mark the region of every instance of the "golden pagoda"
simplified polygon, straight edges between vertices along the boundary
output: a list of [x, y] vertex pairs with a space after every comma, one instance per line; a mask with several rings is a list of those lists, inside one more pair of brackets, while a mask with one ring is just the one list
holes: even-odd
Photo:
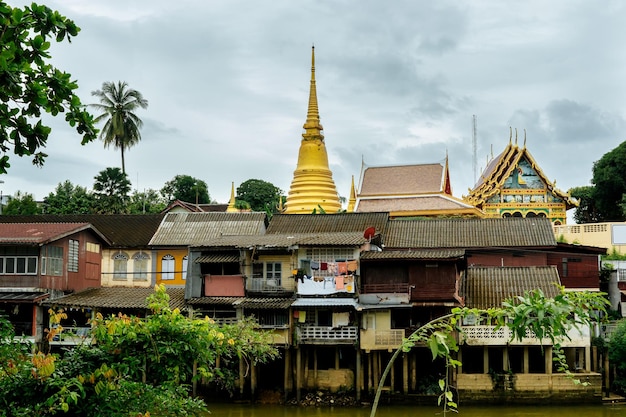
[[486, 217], [546, 217], [555, 225], [566, 224], [566, 211], [579, 205], [570, 195], [556, 188], [556, 181], [550, 181], [538, 165], [526, 147], [526, 137], [522, 147], [517, 146], [517, 131], [514, 144], [511, 133], [509, 143], [501, 154], [491, 160], [487, 165], [476, 185], [469, 191], [469, 195], [464, 197], [465, 201], [484, 211]]
[[298, 157], [298, 162], [286, 201], [284, 214], [310, 214], [316, 212], [335, 213], [341, 211], [341, 205], [329, 165], [323, 134], [323, 128], [320, 121], [317, 99], [315, 77], [315, 58], [313, 46], [312, 53], [312, 63], [308, 111]]

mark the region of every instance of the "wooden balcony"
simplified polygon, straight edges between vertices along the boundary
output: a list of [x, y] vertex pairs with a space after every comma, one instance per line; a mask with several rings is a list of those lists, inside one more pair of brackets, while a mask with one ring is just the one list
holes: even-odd
[[409, 283], [398, 283], [396, 284], [364, 284], [362, 290], [362, 294], [390, 293], [401, 293], [408, 294], [409, 290]]
[[357, 342], [358, 338], [358, 326], [347, 326], [335, 328], [326, 326], [298, 326], [296, 335], [298, 342], [304, 344], [353, 344]]
[[360, 347], [367, 352], [374, 350], [383, 350], [392, 351], [398, 348], [402, 343], [405, 333], [405, 329], [390, 329], [384, 330], [369, 329], [360, 331]]
[[[478, 325], [476, 326], [463, 326], [461, 336], [461, 342], [468, 345], [481, 346], [487, 345], [492, 346], [515, 345], [521, 346], [525, 345], [530, 346], [537, 346], [542, 345], [547, 346], [553, 344], [550, 340], [546, 338], [539, 340], [531, 330], [526, 329], [526, 335], [522, 340], [514, 339], [511, 330], [507, 327], [502, 327], [496, 330], [496, 326]], [[568, 331], [569, 340], [566, 338], [560, 341], [562, 347], [581, 347], [590, 345], [590, 333], [588, 327], [581, 327], [581, 330], [573, 328]]]

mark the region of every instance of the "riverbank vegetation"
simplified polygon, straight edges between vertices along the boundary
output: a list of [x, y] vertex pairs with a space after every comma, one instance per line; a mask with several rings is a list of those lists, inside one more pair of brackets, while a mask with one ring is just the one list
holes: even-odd
[[[79, 346], [60, 355], [44, 351], [31, 353], [32, 346], [13, 338], [13, 333], [7, 320], [0, 319], [0, 416], [101, 416], [105, 417], [130, 416], [205, 416], [206, 404], [200, 399], [191, 395], [193, 383], [200, 381], [228, 390], [234, 389], [237, 374], [231, 365], [238, 367], [241, 359], [246, 363], [262, 363], [275, 359], [278, 354], [265, 333], [257, 331], [255, 321], [245, 320], [233, 325], [218, 325], [210, 319], [189, 318], [176, 309], [169, 309], [169, 298], [163, 286], [158, 286], [148, 300], [151, 316], [141, 318], [122, 315], [107, 317], [97, 316], [92, 323], [92, 343]], [[50, 340], [59, 336], [60, 326], [55, 326], [45, 336]], [[52, 322], [58, 323], [64, 316], [64, 312], [51, 312]]]

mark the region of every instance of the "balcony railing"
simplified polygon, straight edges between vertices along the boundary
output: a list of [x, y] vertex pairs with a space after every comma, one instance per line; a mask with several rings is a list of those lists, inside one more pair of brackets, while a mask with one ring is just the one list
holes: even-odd
[[357, 341], [358, 333], [358, 326], [347, 326], [336, 328], [325, 326], [301, 326], [297, 328], [298, 340], [302, 343], [337, 344], [350, 344]]
[[252, 277], [248, 279], [246, 287], [247, 290], [253, 292], [265, 292], [269, 293], [274, 292], [283, 292], [287, 290], [282, 287], [280, 278], [267, 279], [263, 277]]
[[[553, 343], [547, 338], [539, 340], [530, 329], [526, 329], [525, 337], [520, 340], [514, 338], [511, 330], [507, 327], [500, 327], [497, 331], [495, 326], [477, 325], [479, 326], [463, 326], [461, 336], [461, 341], [469, 345], [550, 345]], [[560, 341], [561, 346], [587, 346], [590, 342], [590, 335], [588, 327], [581, 327], [581, 331], [573, 327], [567, 332], [569, 339], [565, 338]]]
[[405, 283], [399, 283], [395, 284], [365, 284], [362, 289], [362, 293], [366, 294], [381, 293], [408, 293], [409, 289], [409, 284]]

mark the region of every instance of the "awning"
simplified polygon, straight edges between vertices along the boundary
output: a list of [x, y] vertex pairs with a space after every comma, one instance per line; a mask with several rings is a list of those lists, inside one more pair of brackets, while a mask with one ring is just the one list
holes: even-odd
[[201, 256], [194, 261], [197, 263], [239, 263], [239, 255], [229, 254], [211, 254], [209, 255], [205, 255]]
[[413, 306], [411, 303], [407, 304], [406, 303], [402, 304], [367, 304], [359, 303], [357, 309], [359, 311], [366, 310], [383, 309], [387, 309], [408, 308], [412, 308]]
[[0, 292], [0, 303], [36, 303], [41, 301], [49, 297], [49, 293], [37, 292]]
[[292, 307], [352, 307], [356, 309], [358, 307], [358, 303], [355, 299], [351, 298], [298, 298], [292, 303]]
[[288, 309], [292, 305], [293, 299], [291, 298], [267, 298], [245, 298], [234, 303], [233, 303], [236, 308], [264, 310], [271, 309]]

